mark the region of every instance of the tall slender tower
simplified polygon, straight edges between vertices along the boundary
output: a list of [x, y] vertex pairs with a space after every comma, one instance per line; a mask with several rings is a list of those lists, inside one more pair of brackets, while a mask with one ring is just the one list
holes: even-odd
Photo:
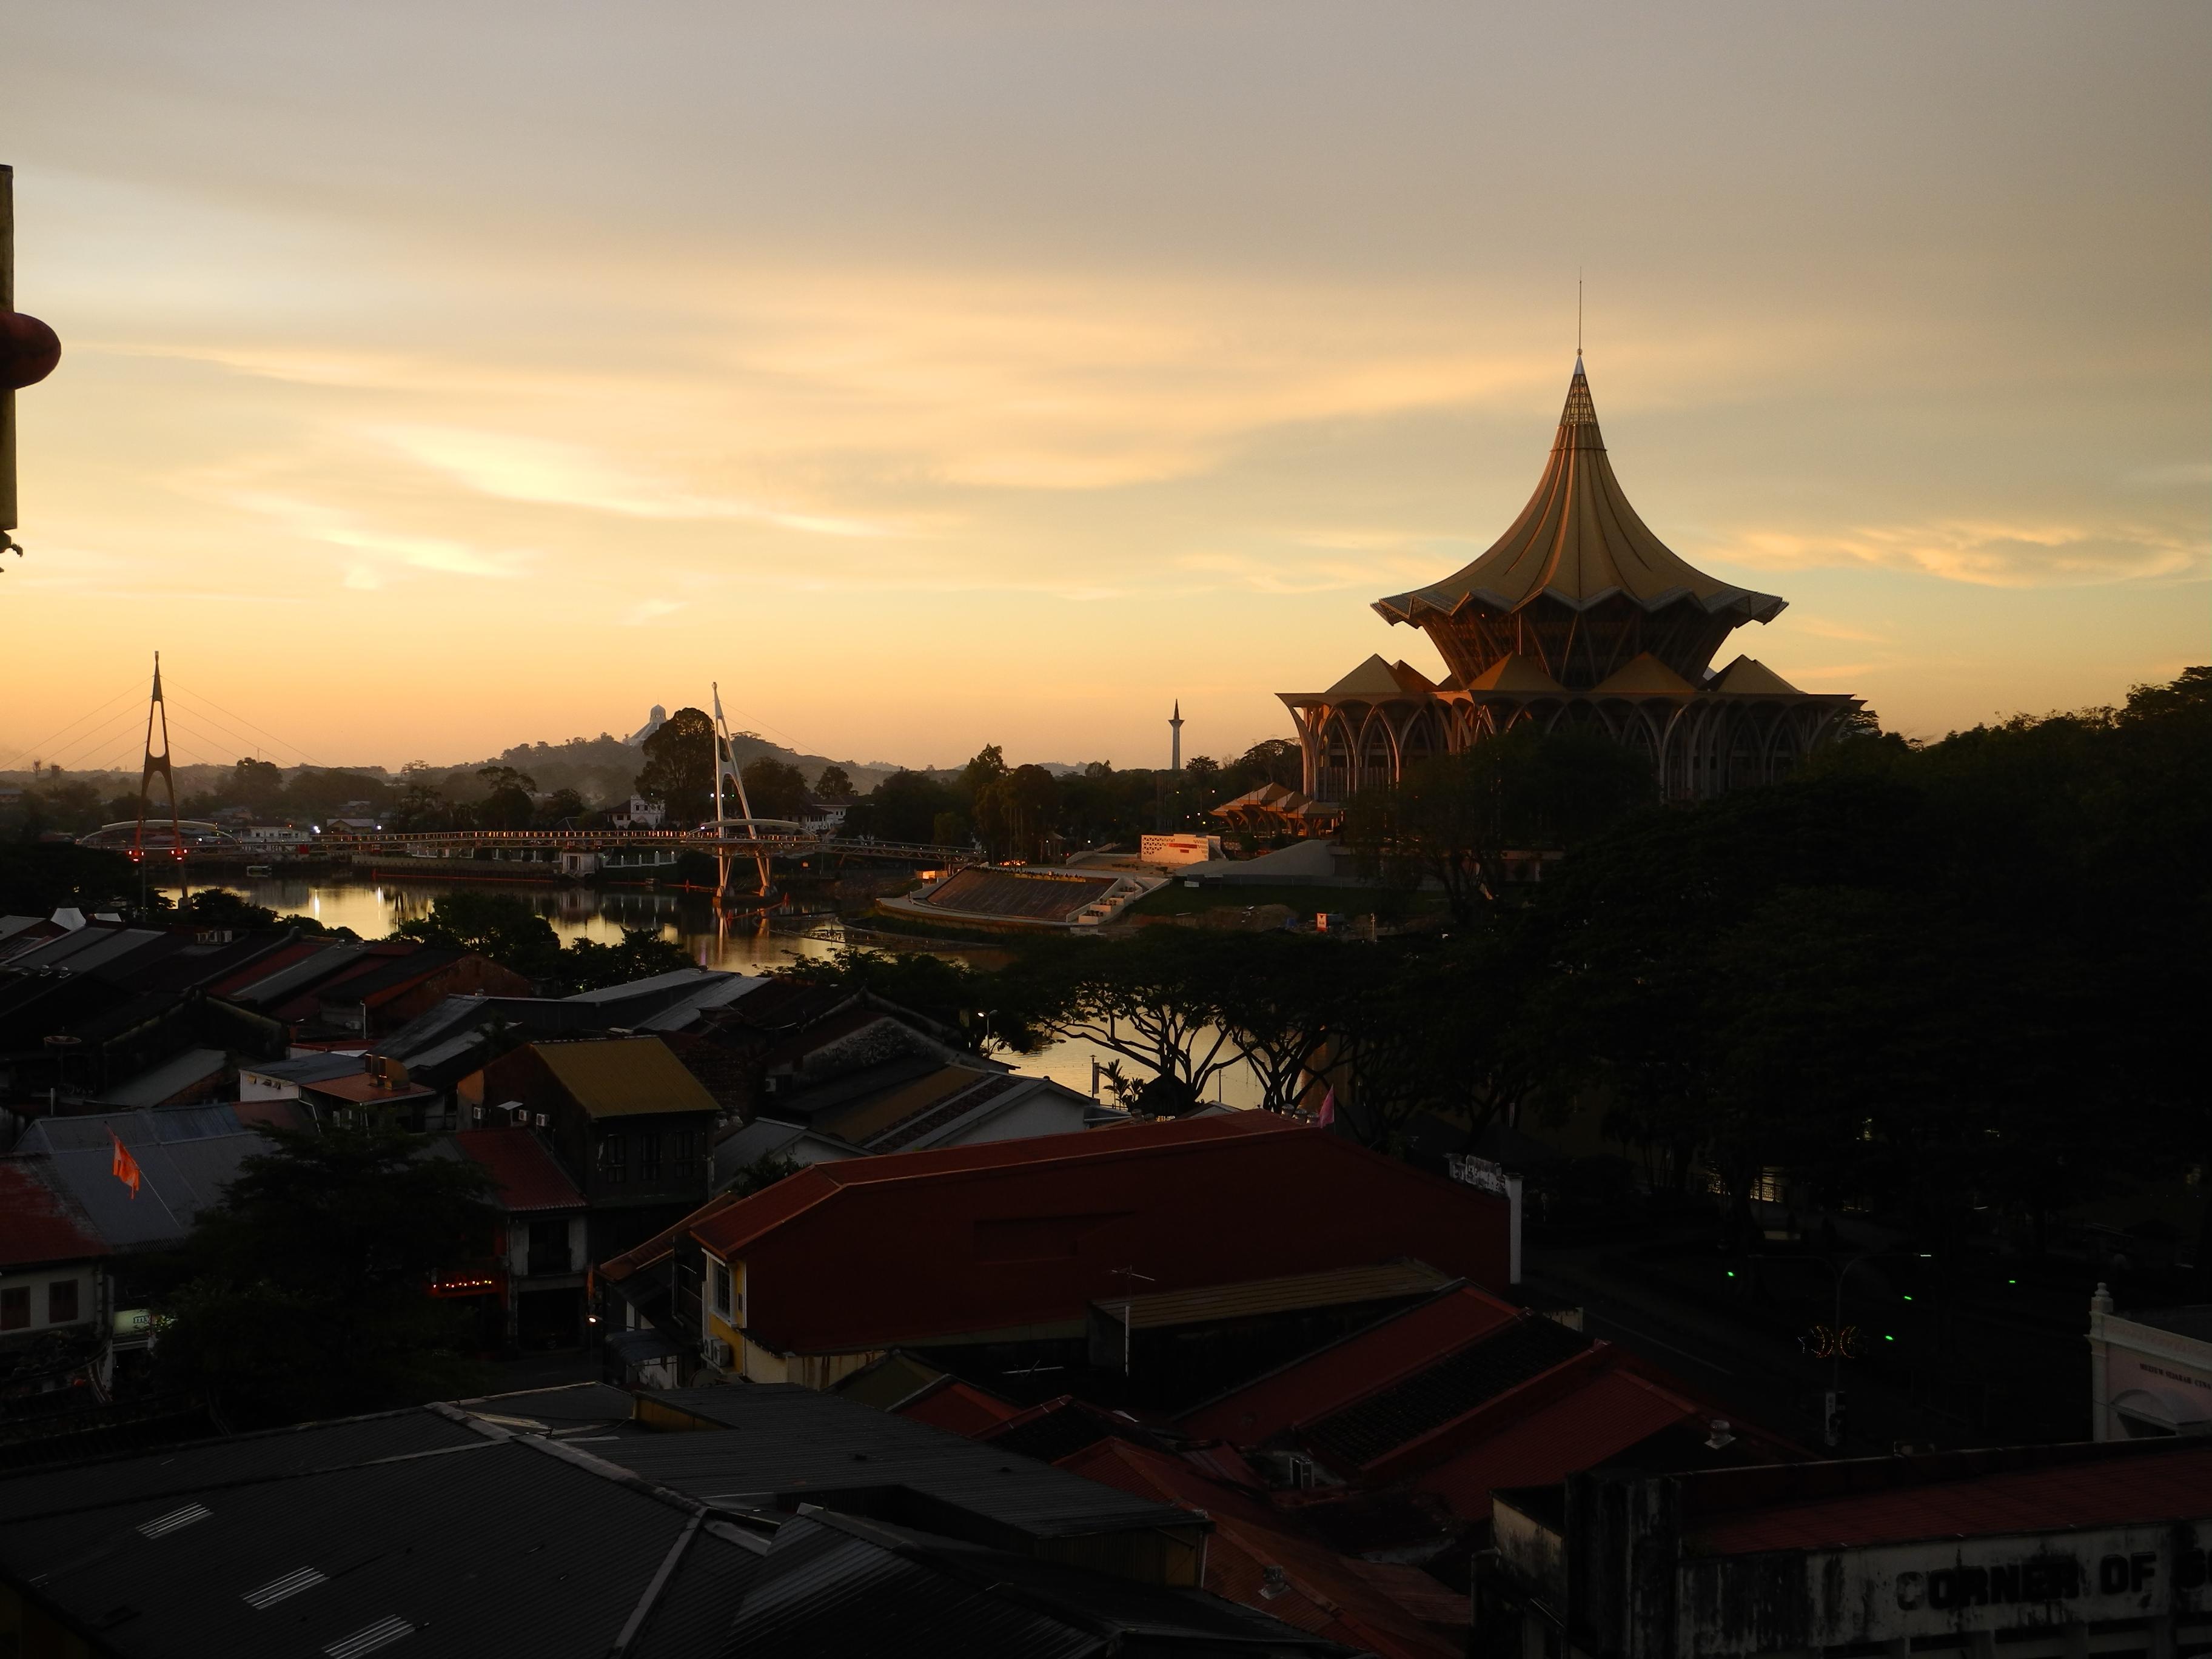
[[1171, 748], [1170, 771], [1178, 775], [1182, 769], [1181, 755], [1181, 731], [1184, 722], [1180, 714], [1179, 699], [1176, 699], [1169, 725], [1171, 730]]

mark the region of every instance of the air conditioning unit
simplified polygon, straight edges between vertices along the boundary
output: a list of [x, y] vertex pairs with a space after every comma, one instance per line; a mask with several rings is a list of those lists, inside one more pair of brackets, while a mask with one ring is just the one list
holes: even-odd
[[708, 1336], [702, 1340], [702, 1352], [708, 1363], [720, 1369], [726, 1370], [731, 1368], [733, 1358], [732, 1351], [729, 1344], [719, 1337]]

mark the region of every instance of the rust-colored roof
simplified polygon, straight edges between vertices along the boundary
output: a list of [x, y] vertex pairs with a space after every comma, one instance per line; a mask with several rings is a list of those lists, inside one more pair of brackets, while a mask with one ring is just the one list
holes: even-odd
[[1510, 1304], [1469, 1285], [1427, 1302], [1290, 1363], [1185, 1413], [1177, 1426], [1194, 1436], [1218, 1437], [1243, 1446], [1257, 1444], [1291, 1425], [1318, 1419], [1434, 1363], [1437, 1358], [1514, 1322], [1518, 1312]]
[[2212, 1445], [2166, 1453], [2070, 1461], [1951, 1480], [1914, 1484], [1760, 1507], [1694, 1523], [1685, 1540], [1711, 1553], [1740, 1554], [1776, 1550], [1844, 1548], [1923, 1540], [2041, 1533], [2069, 1528], [2202, 1519], [2212, 1491]]
[[421, 1086], [387, 1086], [377, 1077], [363, 1073], [301, 1084], [301, 1094], [341, 1100], [358, 1104], [386, 1104], [431, 1097], [437, 1091]]
[[791, 1218], [847, 1189], [906, 1182], [924, 1182], [945, 1176], [1018, 1169], [1049, 1162], [1079, 1163], [1153, 1152], [1172, 1153], [1180, 1146], [1248, 1135], [1310, 1133], [1304, 1127], [1272, 1114], [1242, 1112], [1215, 1116], [1110, 1127], [1076, 1134], [1012, 1139], [940, 1150], [896, 1153], [812, 1165], [711, 1215], [703, 1212], [688, 1220], [692, 1235], [718, 1255], [728, 1257]]
[[[1462, 1631], [1470, 1619], [1468, 1601], [1415, 1568], [1379, 1571], [1294, 1533], [1282, 1518], [1255, 1512], [1256, 1506], [1174, 1456], [1109, 1437], [1060, 1460], [1058, 1466], [1138, 1496], [1206, 1512], [1215, 1522], [1206, 1559], [1205, 1589], [1303, 1629], [1391, 1659], [1437, 1659], [1467, 1651]], [[1452, 1636], [1425, 1621], [1441, 1613], [1451, 1620]], [[1269, 1569], [1279, 1573], [1279, 1582], [1270, 1583]]]
[[1650, 611], [1687, 599], [1712, 614], [1734, 609], [1746, 620], [1769, 620], [1784, 607], [1782, 599], [1741, 589], [1698, 570], [1668, 549], [1644, 524], [1629, 502], [1609, 463], [1579, 355], [1552, 452], [1535, 491], [1514, 523], [1492, 547], [1464, 568], [1430, 586], [1377, 601], [1373, 608], [1393, 623], [1416, 623], [1426, 612], [1450, 613], [1472, 604], [1509, 613], [1547, 595], [1579, 611], [1619, 593]]
[[455, 1143], [465, 1155], [484, 1168], [497, 1183], [499, 1205], [510, 1214], [583, 1208], [586, 1200], [570, 1179], [532, 1133], [525, 1128], [465, 1130], [453, 1136]]
[[42, 1158], [21, 1158], [0, 1160], [0, 1267], [33, 1267], [107, 1256], [109, 1249], [93, 1229], [90, 1221], [58, 1187], [41, 1178]]
[[972, 1438], [1020, 1413], [1016, 1407], [958, 1379], [947, 1376], [896, 1407], [896, 1414]]
[[578, 1106], [593, 1118], [688, 1112], [714, 1113], [720, 1109], [712, 1095], [659, 1037], [641, 1037], [542, 1042], [532, 1045], [535, 1054]]
[[1449, 1276], [1416, 1261], [1361, 1264], [1324, 1271], [1116, 1299], [1103, 1305], [1123, 1311], [1132, 1329], [1152, 1329], [1247, 1318], [1298, 1310], [1352, 1305], [1432, 1294], [1454, 1282]]
[[1522, 1486], [1557, 1485], [1569, 1474], [1597, 1467], [1674, 1423], [1706, 1420], [1716, 1413], [1622, 1368], [1591, 1369], [1584, 1385], [1499, 1425], [1482, 1439], [1418, 1477], [1418, 1488], [1444, 1498], [1455, 1513], [1472, 1520], [1488, 1517], [1492, 1491]]

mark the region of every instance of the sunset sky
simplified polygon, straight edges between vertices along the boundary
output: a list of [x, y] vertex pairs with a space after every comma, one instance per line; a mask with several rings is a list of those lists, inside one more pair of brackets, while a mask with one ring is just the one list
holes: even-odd
[[137, 763], [134, 701], [156, 647], [180, 698], [233, 722], [179, 720], [179, 759], [231, 760], [243, 731], [284, 763], [459, 762], [526, 740], [623, 731], [720, 683], [734, 722], [818, 754], [947, 765], [996, 740], [1012, 759], [1164, 763], [1169, 703], [1182, 699], [1187, 753], [1230, 753], [1291, 728], [1273, 692], [1323, 688], [1371, 651], [1439, 672], [1427, 641], [1367, 605], [1457, 568], [1504, 531], [1539, 476], [1573, 360], [1577, 271], [1586, 274], [1588, 372], [1616, 471], [1652, 530], [1704, 568], [1791, 600], [1781, 619], [1731, 641], [1806, 689], [1862, 695], [1892, 727], [1925, 736], [2009, 712], [2103, 702], [2211, 656], [2207, 547], [2212, 486], [2212, 8], [2201, 3], [1504, 6], [1211, 0], [900, 3], [139, 3], [1, 0], [0, 160], [16, 166], [17, 303], [61, 332], [62, 367], [19, 400], [22, 528], [0, 584], [0, 765]]

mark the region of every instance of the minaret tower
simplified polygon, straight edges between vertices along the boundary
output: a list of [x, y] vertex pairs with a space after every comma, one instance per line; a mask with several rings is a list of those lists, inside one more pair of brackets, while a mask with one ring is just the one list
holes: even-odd
[[1185, 720], [1180, 714], [1179, 698], [1175, 703], [1170, 723], [1171, 732], [1171, 748], [1170, 771], [1179, 775], [1182, 769], [1181, 755], [1181, 731]]

